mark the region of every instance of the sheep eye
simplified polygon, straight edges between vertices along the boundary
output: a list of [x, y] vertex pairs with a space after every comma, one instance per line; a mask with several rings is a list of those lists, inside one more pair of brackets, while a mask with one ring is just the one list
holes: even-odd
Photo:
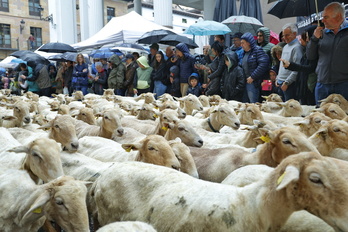
[[82, 112], [82, 116], [85, 116], [87, 114], [83, 113]]
[[314, 120], [315, 123], [320, 123], [321, 121], [322, 120], [317, 118], [315, 119]]
[[32, 156], [37, 157], [35, 158], [40, 158], [39, 154], [35, 152], [32, 152]]
[[247, 112], [252, 112], [252, 110], [248, 109], [247, 108]]
[[221, 113], [225, 113], [224, 110], [220, 110]]
[[55, 128], [59, 129], [59, 125], [55, 125]]
[[63, 205], [64, 204], [62, 200], [56, 200], [56, 204], [59, 205]]
[[282, 140], [283, 144], [288, 144], [292, 145], [291, 141], [288, 139], [284, 139]]
[[320, 178], [320, 176], [316, 173], [311, 173], [309, 177], [309, 180], [314, 183], [317, 184], [323, 184], [323, 183]]
[[162, 118], [167, 120], [167, 117]]
[[180, 131], [184, 131], [186, 129], [182, 127], [178, 127], [179, 132]]
[[149, 147], [148, 150], [152, 150], [151, 151], [156, 149], [153, 147]]
[[109, 119], [109, 117], [108, 116], [104, 116], [105, 119]]
[[339, 132], [341, 130], [339, 128], [335, 127], [333, 129], [334, 132]]

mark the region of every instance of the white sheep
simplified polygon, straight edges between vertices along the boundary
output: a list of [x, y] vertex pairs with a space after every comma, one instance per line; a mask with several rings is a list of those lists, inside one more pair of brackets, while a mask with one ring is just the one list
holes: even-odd
[[316, 153], [301, 153], [287, 158], [264, 180], [242, 188], [203, 181], [162, 167], [141, 163], [116, 163], [102, 174], [94, 183], [89, 194], [94, 199], [96, 206], [96, 215], [100, 224], [104, 225], [116, 221], [134, 220], [149, 223], [156, 229], [160, 231], [267, 231], [273, 232], [279, 231], [293, 212], [304, 209], [322, 219], [339, 231], [348, 231], [348, 215], [346, 210], [348, 206], [348, 187], [346, 170], [348, 166], [347, 162], [327, 157], [323, 157]]
[[156, 230], [150, 225], [146, 223], [137, 221], [129, 221], [125, 222], [116, 222], [108, 224], [97, 230], [97, 232], [116, 232], [114, 231], [121, 232], [135, 232], [133, 231], [140, 232], [156, 232]]

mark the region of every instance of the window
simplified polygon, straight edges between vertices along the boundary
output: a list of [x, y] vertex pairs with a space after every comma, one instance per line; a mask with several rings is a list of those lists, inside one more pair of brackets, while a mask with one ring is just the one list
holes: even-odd
[[41, 12], [39, 11], [40, 5], [40, 0], [28, 0], [29, 10], [29, 15], [37, 16], [41, 16], [40, 15]]
[[182, 19], [182, 23], [187, 23], [187, 19], [183, 18]]
[[11, 42], [10, 25], [8, 24], [0, 24], [0, 47], [5, 48], [11, 48]]
[[30, 27], [30, 35], [31, 33], [34, 37], [35, 38], [33, 47], [36, 48], [40, 47], [42, 44], [42, 29], [40, 28], [34, 27]]
[[0, 0], [0, 11], [9, 12], [9, 5], [8, 0]]
[[109, 7], [107, 7], [107, 22], [109, 22], [114, 16], [115, 18], [115, 8]]

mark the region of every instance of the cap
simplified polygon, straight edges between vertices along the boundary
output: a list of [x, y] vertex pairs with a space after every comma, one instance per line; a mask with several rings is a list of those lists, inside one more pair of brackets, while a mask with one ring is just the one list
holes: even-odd
[[158, 50], [159, 50], [159, 45], [156, 43], [154, 43], [150, 45], [150, 49], [151, 48]]
[[239, 38], [240, 39], [242, 37], [243, 33], [239, 32], [237, 32], [231, 37], [234, 38]]

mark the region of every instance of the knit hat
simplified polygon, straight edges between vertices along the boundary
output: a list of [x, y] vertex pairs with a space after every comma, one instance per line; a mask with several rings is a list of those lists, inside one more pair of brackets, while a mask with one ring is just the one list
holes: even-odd
[[278, 74], [278, 69], [274, 66], [272, 66], [269, 71], [272, 72], [274, 72], [277, 76]]

